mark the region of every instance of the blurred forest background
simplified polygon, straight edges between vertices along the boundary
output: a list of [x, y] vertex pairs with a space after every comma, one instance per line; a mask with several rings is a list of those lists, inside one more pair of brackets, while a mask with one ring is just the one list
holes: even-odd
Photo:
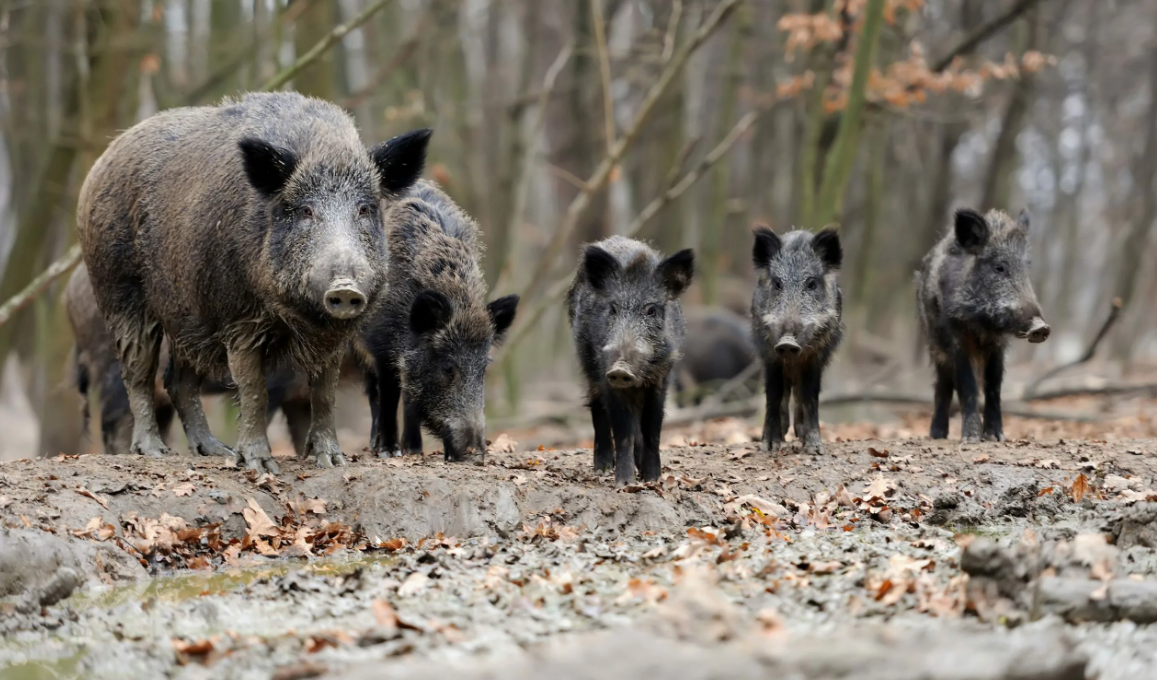
[[[750, 228], [761, 220], [779, 231], [838, 223], [847, 253], [841, 277], [849, 335], [825, 381], [826, 393], [892, 390], [931, 400], [930, 371], [917, 334], [912, 272], [958, 205], [1031, 211], [1035, 286], [1054, 335], [1043, 345], [1015, 344], [1008, 391], [1083, 353], [1119, 298], [1124, 306], [1091, 365], [1104, 381], [1134, 376], [1155, 358], [1157, 271], [1149, 259], [1157, 207], [1157, 0], [0, 0], [0, 301], [13, 297], [73, 245], [76, 194], [87, 170], [117, 132], [163, 108], [213, 103], [242, 91], [283, 87], [338, 102], [355, 116], [369, 143], [424, 125], [435, 128], [427, 170], [484, 228], [491, 295], [524, 294], [515, 330], [490, 373], [491, 421], [511, 423], [560, 409], [583, 421], [576, 368], [561, 299], [581, 244], [614, 233], [639, 235], [665, 251], [694, 246], [699, 273], [686, 305], [723, 305], [746, 315], [752, 286]], [[66, 276], [49, 283], [0, 328], [0, 366], [4, 367], [0, 458], [76, 451], [79, 439], [78, 401], [68, 361], [72, 337], [60, 298]], [[365, 409], [357, 386], [345, 398], [353, 409]]]

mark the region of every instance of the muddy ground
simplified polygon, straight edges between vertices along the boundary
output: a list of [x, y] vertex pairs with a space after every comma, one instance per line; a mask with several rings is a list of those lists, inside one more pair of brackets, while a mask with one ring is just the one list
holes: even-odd
[[484, 466], [444, 463], [439, 454], [380, 461], [362, 454], [345, 467], [325, 471], [285, 458], [280, 476], [256, 476], [212, 458], [63, 457], [0, 464], [0, 680], [47, 678], [296, 678], [443, 677], [451, 667], [459, 677], [620, 677], [645, 671], [675, 678], [724, 677], [993, 679], [1150, 678], [1157, 667], [1157, 599], [1145, 600], [1155, 588], [1157, 441], [1146, 439], [1059, 439], [1009, 428], [1014, 442], [972, 445], [915, 438], [845, 440], [831, 431], [821, 457], [792, 450], [772, 456], [751, 443], [751, 423], [718, 421], [711, 437], [702, 429], [667, 435], [661, 482], [615, 491], [610, 477], [592, 474], [590, 449], [555, 450], [498, 436]]

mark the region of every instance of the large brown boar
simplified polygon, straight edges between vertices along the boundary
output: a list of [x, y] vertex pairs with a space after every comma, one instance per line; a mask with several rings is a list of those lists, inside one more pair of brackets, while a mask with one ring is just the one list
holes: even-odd
[[[486, 303], [487, 292], [480, 261], [482, 251], [477, 224], [433, 183], [422, 179], [388, 213], [390, 252], [389, 297], [362, 327], [362, 345], [372, 358], [372, 366], [367, 372], [367, 390], [373, 415], [371, 447], [378, 457], [422, 452], [422, 425], [442, 440], [445, 460], [458, 461], [485, 453], [484, 380], [491, 347], [500, 341], [514, 320], [519, 296], [511, 295]], [[396, 413], [400, 398], [403, 403], [402, 441], [399, 445]]]
[[[935, 370], [934, 409], [930, 430], [931, 439], [948, 438], [949, 408], [955, 391], [959, 396], [963, 419], [962, 436], [963, 441], [1004, 441], [1000, 396], [1004, 370], [1004, 353], [1013, 335], [1037, 344], [1049, 338], [1051, 328], [1044, 320], [1030, 279], [1029, 216], [1023, 209], [1015, 220], [1001, 210], [990, 210], [986, 215], [967, 208], [956, 210], [951, 228], [924, 258], [916, 275], [919, 316]], [[985, 410], [982, 424], [977, 401], [982, 384], [985, 397]]]
[[[262, 93], [214, 106], [170, 109], [137, 124], [116, 138], [93, 166], [80, 191], [77, 231], [97, 302], [118, 352], [133, 418], [132, 453], [158, 456], [170, 452], [160, 437], [154, 411], [154, 385], [162, 336], [167, 337], [172, 357], [170, 392], [192, 449], [204, 455], [237, 456], [249, 468], [277, 471], [266, 434], [266, 373], [283, 367], [302, 372], [309, 380], [312, 415], [307, 447], [319, 467], [345, 463], [336, 438], [333, 413], [340, 361], [366, 310], [380, 302], [388, 268], [382, 206], [409, 188], [421, 173], [430, 130], [413, 131], [366, 149], [351, 118], [337, 106], [295, 93]], [[239, 435], [236, 454], [211, 435], [199, 400], [203, 379], [236, 384], [240, 400]]]

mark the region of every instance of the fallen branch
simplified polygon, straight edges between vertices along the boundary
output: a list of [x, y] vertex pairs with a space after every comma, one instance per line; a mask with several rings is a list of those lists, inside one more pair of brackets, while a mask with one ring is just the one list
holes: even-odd
[[[62, 256], [51, 264], [22, 290], [0, 306], [0, 327], [11, 320], [12, 316], [50, 286], [52, 282], [69, 272], [81, 259], [80, 245], [75, 245]], [[281, 86], [301, 70], [315, 61], [346, 35], [366, 21], [392, 0], [379, 0], [369, 6], [347, 24], [338, 26], [314, 46], [310, 51], [291, 66], [285, 69], [262, 87], [261, 91], [269, 91]]]
[[1021, 401], [1028, 402], [1044, 401], [1063, 398], [1087, 396], [1108, 396], [1145, 395], [1151, 397], [1157, 397], [1157, 383], [1141, 383], [1137, 384], [1124, 384], [1108, 385], [1100, 387], [1085, 387], [1063, 388], [1037, 393], [1024, 397]]
[[81, 249], [79, 244], [75, 244], [60, 258], [54, 262], [23, 289], [6, 302], [0, 308], [0, 325], [6, 323], [18, 312], [29, 304], [57, 279], [69, 271], [81, 260]]
[[1028, 386], [1025, 394], [1030, 396], [1035, 394], [1039, 385], [1051, 378], [1069, 369], [1085, 363], [1091, 360], [1101, 342], [1118, 319], [1123, 306], [1122, 298], [1115, 296], [1111, 302], [1110, 313], [1096, 335], [1079, 358], [1071, 362], [1057, 367], [1047, 372]]
[[600, 162], [591, 176], [567, 208], [563, 221], [553, 233], [531, 276], [522, 296], [523, 300], [530, 300], [538, 297], [562, 252], [564, 246], [588, 208], [594, 195], [606, 186], [612, 173], [641, 130], [662, 97], [691, 57], [739, 5], [739, 0], [723, 0], [687, 43], [682, 46], [665, 66], [657, 80], [645, 96], [630, 126], [622, 136], [617, 139], [610, 152]]
[[[640, 212], [628, 227], [623, 236], [636, 237], [645, 225], [666, 205], [680, 196], [692, 187], [710, 168], [721, 160], [740, 137], [763, 115], [773, 108], [767, 107], [759, 110], [750, 112], [741, 119], [730, 132], [689, 171], [676, 183], [668, 188]], [[523, 340], [535, 326], [545, 311], [563, 298], [571, 283], [568, 277], [555, 282], [535, 304], [531, 311], [524, 314], [526, 319], [503, 345], [498, 351], [503, 356]]]

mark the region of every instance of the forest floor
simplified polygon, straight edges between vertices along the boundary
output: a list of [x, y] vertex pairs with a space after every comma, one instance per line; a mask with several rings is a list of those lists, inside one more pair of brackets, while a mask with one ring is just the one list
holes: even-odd
[[484, 465], [446, 464], [438, 453], [380, 461], [362, 453], [344, 467], [324, 471], [284, 456], [280, 476], [227, 468], [221, 459], [181, 455], [158, 460], [90, 455], [0, 463], [0, 680], [52, 678], [294, 678], [445, 677], [619, 677], [648, 672], [674, 678], [724, 677], [1075, 680], [1079, 678], [1150, 678], [1157, 663], [1157, 567], [1157, 441], [1009, 418], [1009, 442], [969, 445], [923, 438], [923, 421], [827, 428], [823, 455], [762, 452], [753, 422], [726, 418], [666, 433], [661, 481], [616, 491], [611, 477], [593, 474], [589, 448], [557, 449], [499, 434]]

